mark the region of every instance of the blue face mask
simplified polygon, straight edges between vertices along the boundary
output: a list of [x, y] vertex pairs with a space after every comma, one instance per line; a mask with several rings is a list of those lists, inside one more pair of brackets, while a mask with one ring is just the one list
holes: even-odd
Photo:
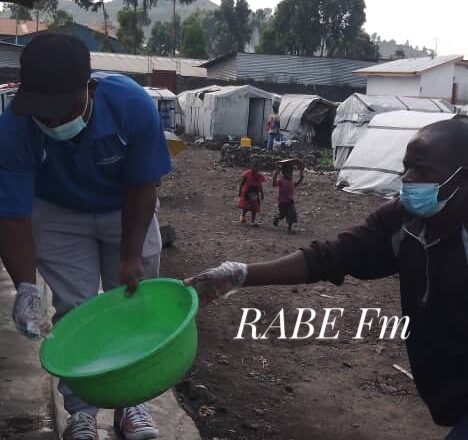
[[[48, 136], [58, 141], [64, 141], [69, 140], [73, 138], [79, 134], [87, 125], [83, 118], [85, 114], [88, 107], [89, 98], [87, 93], [86, 104], [82, 114], [73, 120], [59, 126], [51, 128], [46, 126], [35, 118], [32, 118], [35, 122], [44, 133]], [[91, 116], [93, 102], [91, 100], [91, 109], [90, 114]]]
[[462, 167], [460, 167], [444, 182], [440, 185], [436, 183], [402, 183], [400, 191], [400, 200], [406, 211], [414, 215], [427, 218], [433, 216], [443, 210], [450, 199], [457, 193], [460, 188], [457, 188], [446, 200], [438, 201], [439, 190], [457, 175], [461, 171]]

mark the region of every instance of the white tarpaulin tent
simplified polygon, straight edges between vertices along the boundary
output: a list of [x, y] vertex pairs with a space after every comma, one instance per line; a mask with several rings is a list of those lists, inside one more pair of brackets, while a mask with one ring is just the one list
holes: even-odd
[[309, 144], [315, 143], [321, 146], [328, 146], [320, 144], [322, 139], [328, 139], [328, 145], [334, 118], [338, 104], [316, 95], [284, 95], [281, 100], [281, 104], [279, 110], [280, 122], [282, 134], [289, 139], [296, 139]]
[[167, 89], [162, 88], [150, 87], [144, 87], [147, 93], [150, 95], [159, 111], [162, 126], [164, 131], [174, 132], [176, 128], [176, 115], [177, 97], [174, 93]]
[[335, 169], [341, 169], [353, 148], [366, 129], [367, 124], [378, 114], [397, 110], [414, 111], [437, 113], [454, 113], [455, 109], [452, 105], [442, 99], [415, 98], [399, 96], [371, 96], [356, 93], [352, 95], [338, 107], [335, 120], [335, 128], [332, 135], [332, 145]]
[[408, 143], [420, 128], [435, 122], [450, 119], [457, 115], [446, 113], [433, 113], [409, 111], [395, 111], [375, 116], [365, 129], [362, 135], [338, 175], [337, 187], [351, 193], [375, 194], [387, 197], [398, 195], [401, 184], [401, 174], [403, 170], [403, 161]]
[[217, 136], [248, 136], [258, 143], [263, 143], [266, 138], [266, 121], [272, 110], [272, 103], [273, 95], [267, 92], [249, 85], [241, 86], [231, 86], [223, 87], [214, 85], [200, 89], [183, 92], [178, 95], [179, 105], [184, 115], [185, 133], [204, 137], [208, 139], [212, 139]]

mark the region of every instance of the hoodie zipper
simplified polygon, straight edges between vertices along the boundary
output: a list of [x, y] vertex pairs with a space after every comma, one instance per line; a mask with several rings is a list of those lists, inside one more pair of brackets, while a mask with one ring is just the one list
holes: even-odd
[[414, 234], [408, 230], [404, 225], [403, 230], [409, 235], [418, 241], [422, 246], [424, 250], [425, 256], [425, 265], [426, 285], [425, 292], [423, 296], [419, 301], [419, 305], [421, 308], [425, 308], [427, 304], [430, 294], [431, 285], [430, 281], [429, 266], [430, 261], [429, 250], [430, 248], [438, 244], [441, 240], [440, 238], [431, 243], [427, 243], [425, 237], [426, 229], [426, 225], [424, 224], [420, 233], [419, 236]]

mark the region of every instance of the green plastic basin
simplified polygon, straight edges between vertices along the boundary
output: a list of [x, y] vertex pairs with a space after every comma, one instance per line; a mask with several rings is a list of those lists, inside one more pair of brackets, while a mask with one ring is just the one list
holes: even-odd
[[90, 299], [67, 314], [56, 324], [50, 334], [41, 344], [40, 357], [43, 368], [51, 374], [60, 378], [82, 399], [101, 408], [112, 408], [135, 405], [160, 395], [180, 380], [189, 369], [196, 355], [197, 345], [196, 315], [198, 307], [198, 296], [193, 288], [184, 286], [181, 281], [169, 279], [157, 279], [142, 281], [133, 297], [125, 297], [123, 286]]

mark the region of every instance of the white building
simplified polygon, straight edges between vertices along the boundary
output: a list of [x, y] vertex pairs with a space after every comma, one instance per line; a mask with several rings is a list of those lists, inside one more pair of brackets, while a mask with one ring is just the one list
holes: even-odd
[[463, 61], [463, 56], [455, 55], [448, 56], [428, 57], [397, 60], [357, 70], [352, 73], [359, 77], [367, 77], [367, 95], [394, 95], [423, 98], [440, 98], [456, 104], [468, 103], [468, 61]]

